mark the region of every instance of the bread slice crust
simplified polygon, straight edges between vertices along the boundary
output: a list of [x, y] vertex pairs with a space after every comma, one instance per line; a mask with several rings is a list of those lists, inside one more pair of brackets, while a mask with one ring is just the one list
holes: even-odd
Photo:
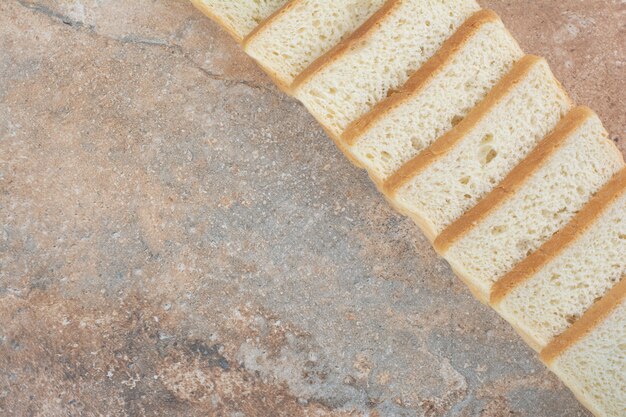
[[553, 131], [537, 145], [533, 151], [503, 179], [501, 183], [472, 208], [443, 230], [434, 242], [434, 248], [442, 256], [450, 246], [465, 235], [483, 219], [499, 207], [522, 187], [527, 179], [531, 177], [533, 173], [540, 169], [559, 148], [566, 142], [570, 135], [583, 125], [590, 118], [595, 114], [589, 107], [579, 106], [572, 110], [561, 120]]
[[558, 357], [575, 344], [590, 333], [610, 315], [626, 298], [626, 277], [622, 277], [622, 279], [603, 297], [597, 301], [575, 322], [565, 331], [551, 341], [540, 353], [541, 360], [548, 366]]
[[554, 235], [538, 249], [518, 264], [504, 276], [493, 285], [490, 296], [490, 305], [495, 308], [512, 290], [533, 276], [549, 262], [574, 242], [593, 225], [596, 220], [626, 191], [626, 167], [624, 167], [585, 205], [581, 211], [574, 216], [566, 226]]
[[464, 22], [450, 38], [446, 40], [437, 53], [423, 64], [406, 82], [401, 89], [375, 105], [371, 110], [360, 118], [350, 123], [342, 135], [342, 139], [348, 147], [354, 145], [373, 123], [384, 117], [392, 110], [398, 107], [425, 88], [429, 83], [455, 56], [481, 27], [485, 23], [501, 21], [499, 17], [493, 10], [484, 9], [477, 12]]
[[292, 92], [296, 90], [314, 76], [339, 58], [354, 45], [367, 37], [370, 33], [383, 23], [383, 22], [395, 9], [401, 5], [402, 0], [388, 0], [385, 4], [354, 32], [334, 47], [315, 60], [300, 74], [295, 78], [290, 88]]
[[503, 100], [517, 85], [521, 83], [534, 66], [545, 59], [532, 55], [526, 55], [517, 62], [508, 74], [503, 77], [482, 102], [481, 102], [460, 122], [455, 127], [444, 134], [432, 144], [406, 163], [395, 173], [386, 180], [383, 185], [383, 190], [389, 197], [393, 198], [398, 190], [436, 160], [443, 156], [455, 147], [465, 136], [472, 129], [488, 114], [490, 110]]
[[286, 14], [294, 7], [304, 0], [291, 0], [276, 10], [266, 18], [257, 25], [250, 33], [243, 38], [242, 43], [242, 48], [245, 50], [247, 46], [251, 41], [280, 17]]

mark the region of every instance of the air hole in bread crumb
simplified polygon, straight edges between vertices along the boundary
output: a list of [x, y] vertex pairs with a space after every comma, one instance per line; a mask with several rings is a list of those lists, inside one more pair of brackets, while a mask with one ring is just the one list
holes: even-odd
[[421, 140], [417, 137], [412, 137], [411, 140], [412, 147], [415, 149], [420, 149], [422, 148], [422, 144]]
[[483, 145], [487, 144], [493, 141], [494, 137], [494, 135], [490, 133], [488, 134], [486, 134], [481, 141], [481, 143], [479, 144]]
[[497, 155], [497, 154], [496, 150], [489, 146], [482, 146], [479, 152], [479, 158], [482, 164], [485, 165], [490, 163]]
[[463, 119], [463, 117], [459, 115], [455, 115], [451, 120], [451, 124], [453, 127], [460, 123]]
[[557, 286], [560, 286], [560, 282], [559, 280], [561, 276], [559, 275], [561, 274], [554, 273], [552, 275], [551, 273], [550, 281], [554, 282]]
[[398, 90], [393, 89], [389, 89], [387, 92], [386, 97], [389, 97], [398, 92]]
[[460, 183], [465, 185], [469, 183], [470, 177], [468, 176], [464, 176], [466, 177], [462, 177], [459, 181]]
[[492, 235], [497, 235], [502, 233], [506, 231], [507, 230], [507, 226], [505, 225], [500, 225], [492, 228], [491, 231]]

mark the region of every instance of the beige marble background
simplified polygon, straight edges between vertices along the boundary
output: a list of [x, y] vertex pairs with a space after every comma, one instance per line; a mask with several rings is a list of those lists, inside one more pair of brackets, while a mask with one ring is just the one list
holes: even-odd
[[[5, 0], [0, 5], [0, 415], [21, 416], [455, 416], [588, 416], [585, 410], [497, 315], [474, 300], [411, 222], [392, 211], [361, 172], [347, 163], [300, 104], [280, 93], [223, 32], [182, 0]], [[625, 119], [623, 113], [626, 5], [619, 0], [511, 1], [483, 1], [498, 11], [528, 52], [545, 55], [576, 100], [597, 109], [623, 152]]]

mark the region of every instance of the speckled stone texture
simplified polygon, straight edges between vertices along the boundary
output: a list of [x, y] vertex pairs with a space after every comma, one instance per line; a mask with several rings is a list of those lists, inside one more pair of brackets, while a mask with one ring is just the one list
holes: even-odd
[[[588, 416], [574, 398], [494, 312], [476, 302], [410, 221], [394, 213], [360, 170], [350, 166], [300, 105], [277, 90], [224, 32], [182, 0], [4, 0], [0, 10], [0, 416], [456, 416]], [[624, 117], [625, 6], [623, 1], [493, 1], [483, 3], [497, 10], [528, 51], [544, 55], [576, 99], [597, 109], [623, 151]]]

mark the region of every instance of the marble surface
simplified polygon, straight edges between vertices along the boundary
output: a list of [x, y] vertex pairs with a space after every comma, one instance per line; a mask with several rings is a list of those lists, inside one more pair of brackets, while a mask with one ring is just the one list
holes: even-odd
[[[10, 416], [494, 416], [572, 417], [588, 415], [563, 385], [542, 366], [533, 353], [497, 315], [474, 300], [411, 222], [393, 212], [361, 172], [347, 163], [300, 104], [279, 92], [227, 35], [183, 0], [4, 0], [0, 6], [0, 414]], [[492, 1], [482, 3], [498, 11], [527, 51], [547, 56], [555, 71], [576, 100], [597, 109], [621, 150], [625, 150], [624, 78], [626, 5], [620, 0]]]

